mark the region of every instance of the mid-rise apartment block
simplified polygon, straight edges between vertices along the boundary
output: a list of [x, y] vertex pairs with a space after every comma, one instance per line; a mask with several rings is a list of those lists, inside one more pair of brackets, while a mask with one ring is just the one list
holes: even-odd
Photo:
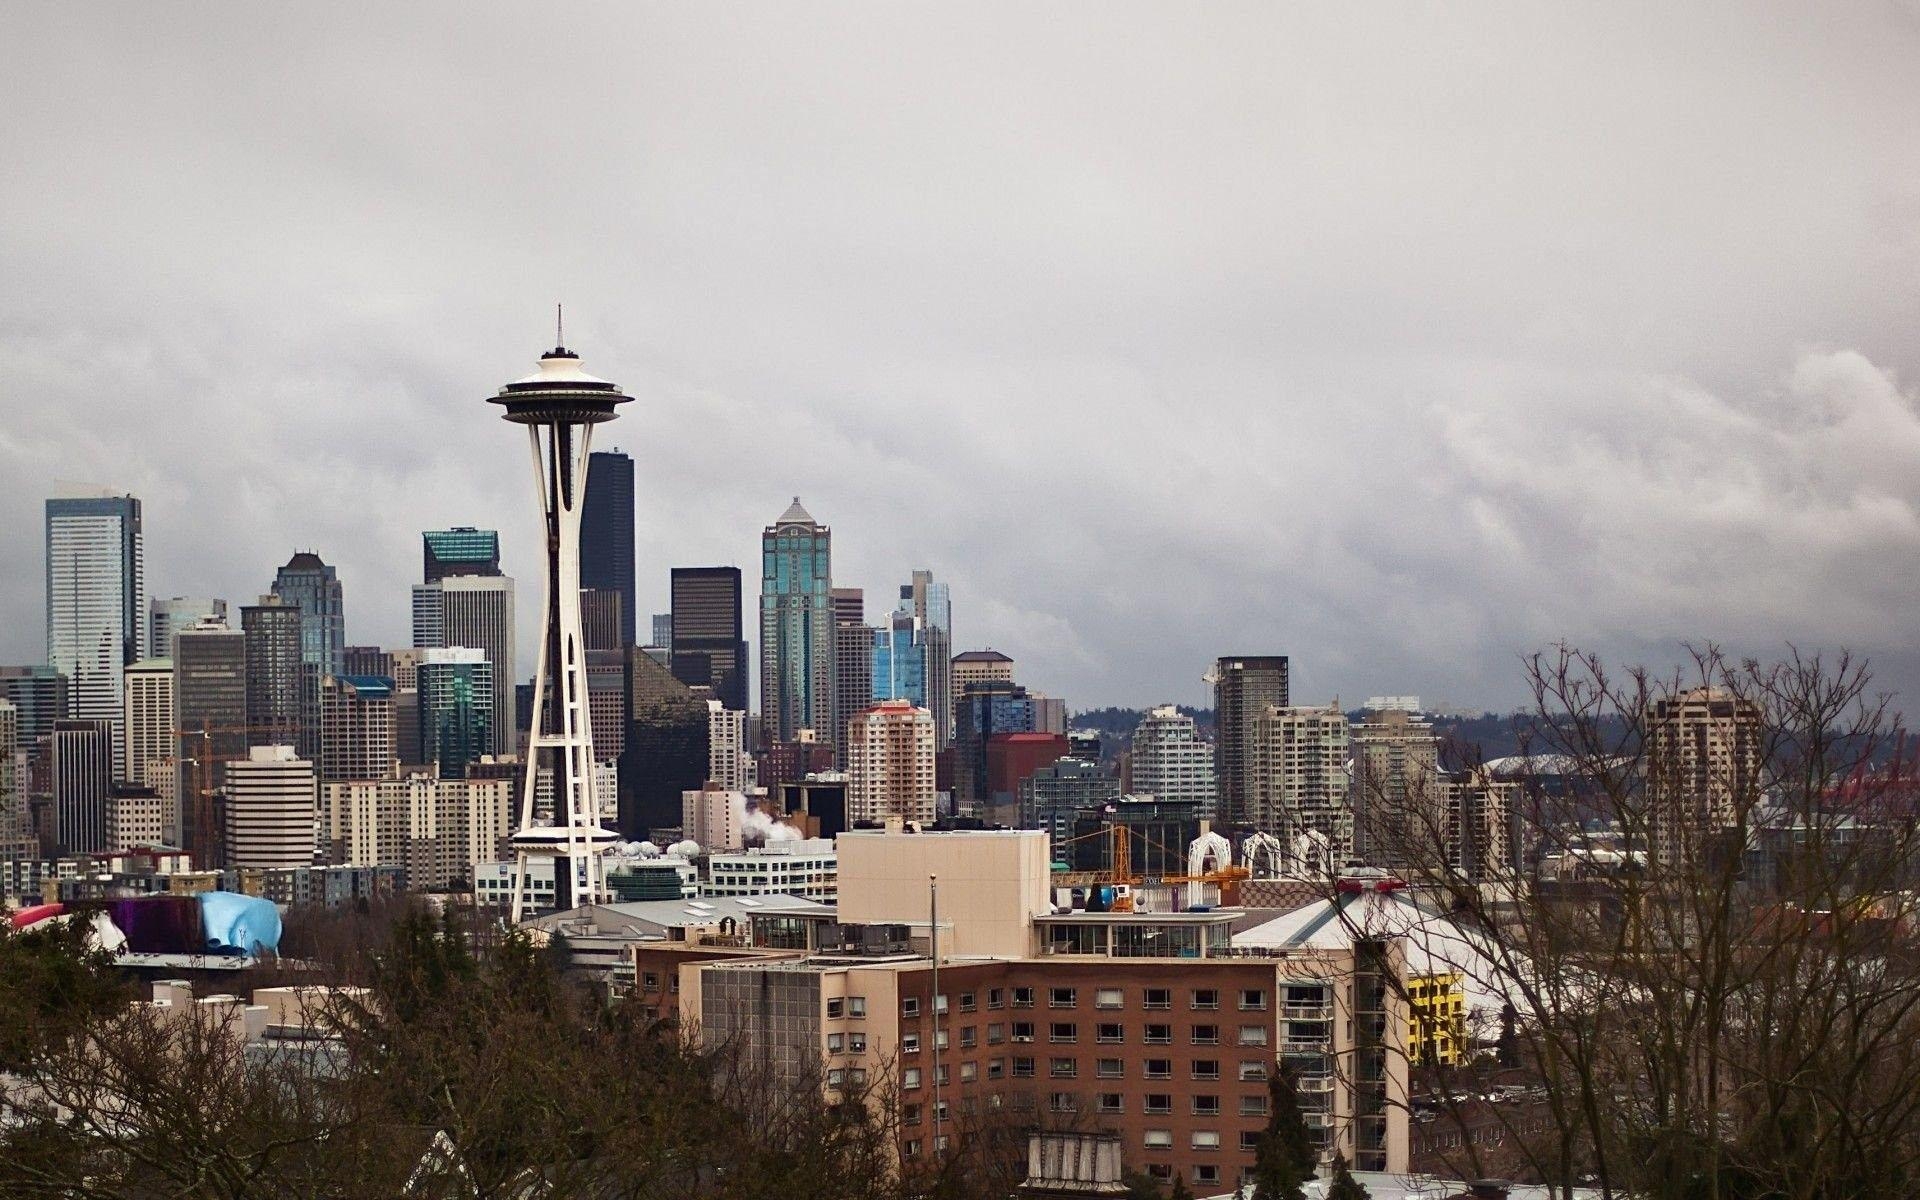
[[936, 815], [935, 756], [936, 734], [932, 712], [905, 700], [888, 700], [877, 703], [850, 721], [848, 733], [848, 816], [851, 821], [878, 821], [931, 822]]

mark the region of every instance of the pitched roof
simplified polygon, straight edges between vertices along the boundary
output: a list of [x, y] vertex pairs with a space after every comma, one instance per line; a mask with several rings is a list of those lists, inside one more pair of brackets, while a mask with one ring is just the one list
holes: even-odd
[[794, 524], [802, 524], [813, 525], [817, 523], [802, 505], [799, 497], [795, 496], [791, 504], [776, 521], [775, 525]]

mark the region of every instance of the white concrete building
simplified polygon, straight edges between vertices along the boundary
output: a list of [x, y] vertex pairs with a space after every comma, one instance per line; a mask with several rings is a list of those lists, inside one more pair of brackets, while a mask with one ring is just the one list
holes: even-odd
[[776, 842], [734, 853], [711, 854], [707, 864], [707, 878], [699, 885], [702, 896], [746, 896], [779, 895], [796, 896], [831, 904], [838, 896], [838, 869], [834, 841], [828, 837]]
[[1217, 802], [1214, 747], [1199, 738], [1194, 720], [1173, 706], [1154, 707], [1135, 729], [1131, 746], [1130, 793], [1149, 794], [1161, 801], [1198, 804], [1200, 814], [1208, 819], [1216, 816]]
[[727, 709], [719, 700], [709, 700], [709, 757], [708, 780], [725, 789], [745, 793], [757, 786], [757, 768], [746, 746], [746, 713]]
[[299, 758], [289, 745], [251, 747], [248, 759], [229, 764], [227, 773], [226, 848], [227, 865], [238, 868], [283, 868], [313, 865], [316, 847], [316, 776], [314, 763]]

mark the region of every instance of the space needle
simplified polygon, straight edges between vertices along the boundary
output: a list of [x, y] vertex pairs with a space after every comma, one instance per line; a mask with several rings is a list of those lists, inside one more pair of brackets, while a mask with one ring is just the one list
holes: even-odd
[[[595, 777], [579, 581], [581, 520], [593, 426], [616, 418], [616, 406], [631, 400], [612, 383], [584, 373], [578, 356], [564, 347], [563, 329], [557, 321], [556, 347], [539, 358], [539, 372], [502, 387], [488, 402], [502, 406], [504, 419], [528, 427], [537, 495], [545, 528], [547, 557], [542, 649], [535, 677], [532, 725], [519, 825], [511, 840], [516, 854], [511, 919], [517, 925], [531, 906], [530, 862], [546, 860], [553, 864], [556, 912], [600, 900], [606, 895], [601, 853], [618, 835], [602, 827]], [[552, 815], [543, 824], [535, 806], [536, 784], [543, 760], [552, 767]]]

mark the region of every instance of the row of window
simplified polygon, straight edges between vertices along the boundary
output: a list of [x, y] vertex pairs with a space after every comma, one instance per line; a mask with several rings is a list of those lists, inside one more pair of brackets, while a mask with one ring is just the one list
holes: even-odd
[[[1174, 1079], [1174, 1063], [1168, 1059], [1147, 1059], [1142, 1062], [1141, 1078], [1149, 1080]], [[1220, 1060], [1193, 1060], [1190, 1065], [1190, 1078], [1199, 1081], [1217, 1081], [1223, 1077]], [[1122, 1079], [1126, 1077], [1126, 1060], [1118, 1058], [1101, 1058], [1095, 1061], [1094, 1077], [1101, 1079]], [[1056, 1057], [1050, 1059], [1048, 1077], [1055, 1079], [1074, 1079], [1079, 1077], [1079, 1061], [1072, 1058]], [[1237, 1075], [1240, 1082], [1261, 1083], [1267, 1078], [1267, 1063], [1258, 1060], [1239, 1062]], [[1037, 1078], [1038, 1059], [1032, 1057], [1016, 1056], [1011, 1059], [1012, 1078]], [[919, 1089], [924, 1078], [922, 1067], [903, 1068], [901, 1082], [903, 1090]], [[1007, 1059], [995, 1058], [986, 1062], [986, 1079], [999, 1079], [1005, 1076]], [[970, 1061], [959, 1064], [959, 1079], [963, 1084], [979, 1079], [979, 1063]], [[940, 1064], [937, 1080], [944, 1087], [952, 1078], [952, 1064]]]
[[[1006, 1008], [1009, 991], [1013, 1008], [1035, 1008], [1038, 989], [1031, 987], [1016, 987], [1009, 989], [993, 988], [987, 992], [987, 1008], [994, 1009]], [[1221, 1004], [1220, 989], [1203, 988], [1188, 990], [1188, 1007], [1198, 1011], [1217, 1010]], [[1142, 1007], [1151, 1010], [1169, 1010], [1173, 1008], [1173, 988], [1149, 987], [1142, 990]], [[1078, 1006], [1080, 989], [1073, 987], [1046, 988], [1048, 1008], [1074, 1008]], [[1119, 1009], [1125, 1007], [1125, 988], [1099, 988], [1094, 990], [1093, 1006], [1098, 1009]], [[1238, 1006], [1241, 1011], [1264, 1011], [1268, 1006], [1268, 995], [1265, 989], [1239, 989]], [[907, 997], [901, 1001], [902, 1015], [908, 1017], [921, 1015], [921, 998]], [[958, 1008], [962, 1013], [977, 1010], [977, 993], [959, 994]], [[934, 997], [934, 1012], [943, 1014], [948, 1011], [948, 999], [944, 994]], [[829, 1000], [829, 1016], [834, 1016], [833, 1005], [838, 1002]], [[1316, 990], [1315, 1004], [1324, 1002]], [[1300, 1002], [1290, 998], [1288, 1003]]]

